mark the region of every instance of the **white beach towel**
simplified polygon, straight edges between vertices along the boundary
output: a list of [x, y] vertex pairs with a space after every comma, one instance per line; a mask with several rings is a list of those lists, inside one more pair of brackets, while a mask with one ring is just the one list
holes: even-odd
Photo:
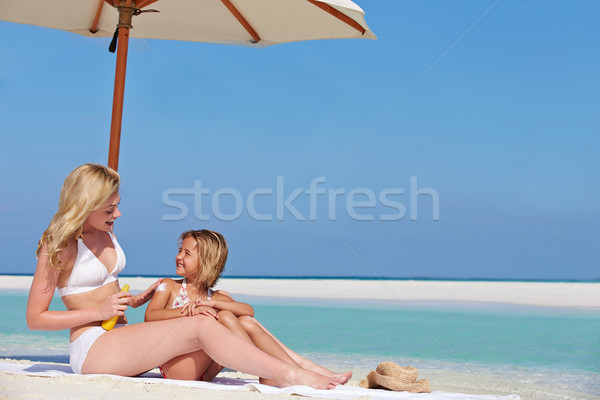
[[[441, 392], [424, 393], [416, 394], [405, 392], [394, 392], [377, 389], [365, 389], [354, 386], [339, 386], [332, 390], [318, 390], [305, 386], [293, 386], [285, 388], [279, 388], [261, 384], [256, 380], [225, 378], [215, 378], [212, 382], [194, 381], [186, 381], [165, 379], [158, 373], [151, 371], [137, 377], [124, 377], [113, 375], [80, 375], [88, 378], [103, 376], [124, 380], [132, 380], [138, 382], [166, 384], [215, 390], [255, 391], [267, 394], [293, 394], [310, 397], [338, 399], [355, 399], [365, 395], [374, 400], [398, 399], [409, 400], [521, 400], [518, 395], [501, 396], [489, 395], [477, 395]], [[75, 375], [69, 365], [63, 364], [29, 363], [15, 363], [0, 361], [0, 371], [6, 373], [48, 377], [70, 375]]]

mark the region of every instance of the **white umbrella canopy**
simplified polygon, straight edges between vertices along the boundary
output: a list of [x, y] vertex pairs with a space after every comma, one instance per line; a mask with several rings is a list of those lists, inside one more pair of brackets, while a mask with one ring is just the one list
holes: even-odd
[[115, 82], [108, 165], [116, 170], [118, 166], [119, 149], [129, 31], [133, 29], [134, 37], [227, 44], [261, 47], [288, 42], [323, 39], [356, 38], [376, 39], [364, 20], [364, 11], [350, 0], [99, 0], [0, 0], [0, 20], [64, 30], [91, 37], [117, 37], [115, 27], [119, 26]]
[[[245, 45], [261, 47], [288, 42], [318, 39], [351, 38], [363, 38], [376, 39], [364, 20], [364, 11], [350, 0], [313, 1], [309, 0], [163, 0], [157, 1], [139, 0], [130, 6], [143, 11], [150, 8], [160, 12], [150, 12], [133, 19], [134, 36], [144, 38]], [[1, 0], [0, 5], [0, 19], [13, 22], [35, 25], [64, 30], [91, 37], [112, 37], [118, 20], [118, 9], [107, 0]], [[254, 39], [230, 10], [228, 5], [237, 10], [260, 37], [260, 41], [254, 45]], [[94, 32], [92, 31], [98, 10], [100, 10]]]

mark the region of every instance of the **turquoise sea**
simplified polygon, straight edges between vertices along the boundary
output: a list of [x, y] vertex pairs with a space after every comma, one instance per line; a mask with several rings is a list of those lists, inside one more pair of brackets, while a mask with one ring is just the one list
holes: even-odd
[[[457, 372], [487, 374], [510, 378], [525, 376], [542, 385], [559, 385], [565, 388], [574, 387], [586, 393], [600, 395], [600, 311], [467, 303], [403, 303], [374, 301], [306, 300], [244, 297], [237, 300], [248, 302], [255, 307], [256, 317], [289, 347], [326, 365], [369, 368], [384, 360], [430, 369], [450, 369]], [[28, 330], [25, 321], [27, 292], [22, 290], [1, 290], [0, 303], [3, 309], [0, 327], [0, 357], [63, 362], [68, 362], [68, 331], [44, 332]], [[127, 310], [129, 322], [142, 322], [144, 308]], [[50, 308], [57, 310], [65, 309], [56, 295]]]

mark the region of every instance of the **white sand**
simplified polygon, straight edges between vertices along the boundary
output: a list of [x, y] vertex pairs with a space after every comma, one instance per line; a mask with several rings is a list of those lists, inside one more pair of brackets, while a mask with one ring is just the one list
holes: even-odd
[[537, 306], [591, 308], [600, 308], [600, 284], [592, 283], [525, 282], [451, 281], [403, 281], [381, 280], [338, 280], [332, 279], [320, 280], [316, 279], [306, 280], [279, 280], [259, 279], [255, 280], [239, 279], [224, 279], [218, 284], [231, 293], [258, 296], [310, 298], [394, 300], [403, 301], [456, 301], [506, 303]]
[[[408, 301], [458, 301], [504, 303], [537, 306], [600, 309], [600, 283], [494, 282], [430, 281], [390, 281], [318, 280], [223, 279], [218, 285], [233, 294], [240, 295], [297, 298], [368, 299]], [[89, 378], [81, 376], [67, 376], [46, 378], [0, 373], [0, 399], [104, 399], [122, 400], [175, 398], [180, 399], [279, 399], [300, 399], [300, 396], [282, 395], [269, 395], [252, 392], [225, 392], [165, 385], [113, 380], [109, 378]], [[588, 400], [600, 400], [600, 395], [577, 392], [577, 387], [561, 385], [543, 386], [528, 377], [500, 378], [496, 376], [485, 376], [475, 373], [468, 374], [445, 370], [420, 370], [420, 376], [430, 380], [434, 390], [451, 392], [500, 395], [519, 394], [523, 400], [549, 400], [553, 399]], [[32, 278], [24, 276], [0, 276], [0, 289], [28, 289]], [[149, 286], [155, 279], [122, 277], [120, 282], [130, 284], [132, 291], [139, 291]], [[361, 366], [369, 369], [354, 370], [355, 375], [351, 385], [356, 385], [374, 366]], [[332, 370], [341, 369], [333, 365], [328, 365]]]
[[[162, 384], [126, 381], [105, 377], [68, 376], [40, 377], [4, 373], [0, 371], [0, 399], [100, 399], [123, 400], [199, 399], [230, 400], [259, 399], [263, 400], [306, 399], [317, 399], [284, 394], [275, 395], [244, 391], [219, 391]], [[526, 379], [511, 379], [474, 373], [468, 374], [444, 370], [435, 370], [419, 369], [419, 378], [429, 378], [433, 391], [456, 393], [505, 396], [518, 393], [522, 400], [600, 400], [600, 395], [578, 392], [576, 387], [568, 388], [535, 384]], [[354, 370], [354, 377], [347, 385], [355, 386], [367, 375], [368, 369]], [[239, 373], [225, 372], [219, 376], [234, 378], [254, 379], [255, 377]], [[5, 361], [23, 363], [24, 361], [1, 359]], [[360, 400], [366, 400], [369, 398], [361, 397]]]
[[[500, 282], [478, 281], [411, 281], [320, 279], [299, 280], [285, 279], [225, 279], [219, 281], [217, 288], [223, 288], [232, 294], [241, 295], [292, 298], [364, 299], [402, 301], [454, 301], [502, 303], [551, 307], [567, 307], [593, 309], [600, 309], [600, 283], [558, 282]], [[0, 276], [0, 289], [29, 289], [32, 278], [27, 276]], [[133, 291], [143, 290], [156, 280], [153, 278], [121, 277], [121, 283], [128, 283]]]

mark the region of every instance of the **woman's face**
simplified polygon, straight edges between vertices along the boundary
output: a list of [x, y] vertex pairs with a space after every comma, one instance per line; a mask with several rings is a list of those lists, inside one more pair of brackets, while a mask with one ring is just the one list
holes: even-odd
[[196, 240], [192, 237], [187, 237], [182, 242], [176, 257], [176, 274], [183, 277], [189, 278], [193, 278], [199, 266], [199, 259]]
[[99, 209], [92, 211], [84, 223], [93, 228], [103, 231], [108, 231], [112, 230], [114, 222], [121, 214], [118, 208], [118, 205], [120, 201], [120, 196], [118, 192], [115, 192]]

